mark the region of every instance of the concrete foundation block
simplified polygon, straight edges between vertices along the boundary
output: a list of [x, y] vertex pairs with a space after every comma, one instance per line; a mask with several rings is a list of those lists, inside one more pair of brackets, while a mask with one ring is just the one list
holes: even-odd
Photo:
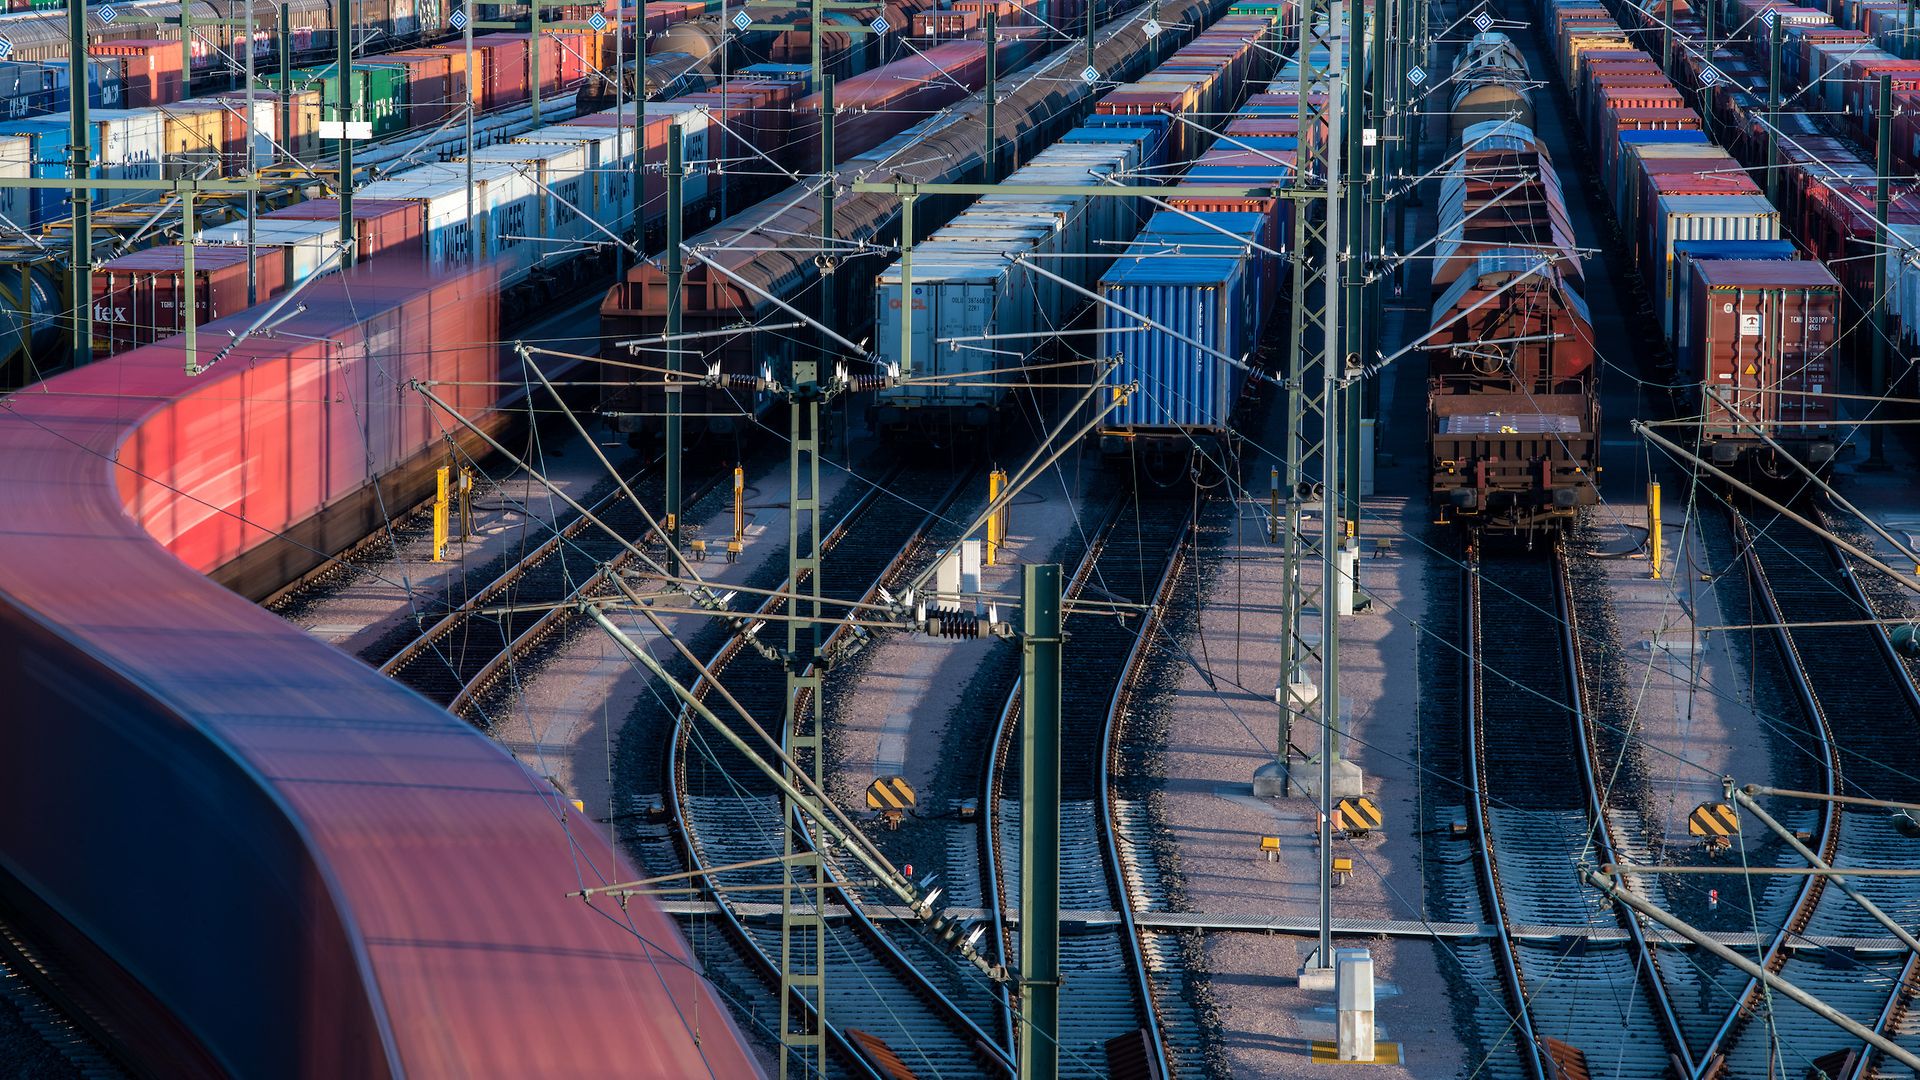
[[1252, 788], [1254, 796], [1264, 798], [1278, 798], [1287, 795], [1287, 777], [1286, 768], [1278, 762], [1268, 762], [1257, 769], [1253, 777]]
[[[1334, 800], [1363, 795], [1364, 776], [1360, 766], [1336, 755], [1331, 767], [1332, 783], [1331, 796]], [[1317, 755], [1304, 762], [1294, 763], [1290, 766], [1292, 779], [1291, 790], [1293, 795], [1317, 800], [1320, 795], [1321, 766]]]

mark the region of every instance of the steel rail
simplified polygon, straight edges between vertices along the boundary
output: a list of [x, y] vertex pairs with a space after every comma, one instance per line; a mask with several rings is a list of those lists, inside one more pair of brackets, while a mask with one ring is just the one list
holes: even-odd
[[[610, 577], [628, 567], [635, 559], [631, 550], [621, 549], [608, 560], [600, 564], [586, 580], [568, 593], [559, 604], [548, 609], [529, 626], [521, 631], [467, 680], [448, 708], [457, 715], [464, 715], [472, 706], [475, 698], [492, 684], [501, 672], [551, 633], [561, 622], [579, 616], [574, 602], [605, 594]], [[688, 493], [686, 505], [693, 505], [715, 489], [723, 479], [719, 473], [714, 473], [696, 483]], [[658, 528], [648, 527], [637, 545], [659, 537]]]
[[1121, 732], [1121, 720], [1140, 676], [1147, 668], [1147, 646], [1161, 625], [1164, 604], [1184, 562], [1185, 540], [1191, 536], [1196, 517], [1189, 511], [1175, 534], [1174, 546], [1152, 591], [1150, 609], [1135, 637], [1123, 672], [1109, 705], [1102, 735], [1098, 786], [1102, 831], [1118, 909], [1131, 948], [1141, 993], [1145, 1002], [1149, 1040], [1159, 1076], [1172, 1077], [1165, 1040], [1143, 948], [1143, 933], [1136, 921], [1131, 883], [1132, 866], [1124, 857], [1113, 815], [1115, 793], [1110, 770], [1119, 748], [1116, 740]]
[[[899, 999], [926, 1001], [965, 1045], [999, 1051], [998, 1044], [902, 953], [862, 907], [854, 887], [842, 891], [848, 915], [858, 937], [906, 991]], [[688, 781], [692, 726], [683, 710], [670, 746], [667, 773], [672, 789], [669, 802], [678, 847], [691, 870], [709, 871], [704, 852], [706, 843], [720, 838], [700, 836]], [[729, 892], [707, 889], [736, 945], [764, 980], [777, 986], [779, 965], [749, 929]], [[821, 543], [823, 554], [831, 554], [884, 498], [904, 470], [897, 469], [878, 483], [867, 488]], [[928, 511], [924, 511], [917, 526], [868, 587], [869, 591], [897, 572], [944, 510], [967, 488], [965, 474]], [[841, 1054], [861, 1071], [872, 1073], [872, 1065], [859, 1053], [830, 1013], [822, 1027]], [[744, 634], [733, 634], [709, 662], [706, 668], [717, 680], [749, 646]], [[704, 674], [692, 686], [692, 693], [705, 697], [714, 687]], [[819, 1018], [814, 1004], [801, 997], [797, 1003], [807, 1015]], [[780, 597], [767, 597], [758, 611], [766, 611], [785, 603]], [[838, 625], [822, 644], [823, 651], [845, 632]], [[755, 826], [741, 822], [737, 831], [743, 834]], [[810, 832], [801, 828], [809, 844], [815, 844]], [[777, 824], [771, 836], [791, 823]], [[794, 587], [788, 580], [780, 591]], [[1000, 1062], [1010, 1070], [1010, 1061]]]
[[1462, 757], [1469, 789], [1469, 826], [1475, 838], [1482, 891], [1496, 934], [1501, 973], [1514, 1010], [1511, 1015], [1524, 1047], [1529, 1070], [1536, 1080], [1550, 1080], [1530, 1013], [1516, 943], [1513, 939], [1487, 819], [1487, 787], [1480, 763], [1485, 740], [1481, 722], [1483, 701], [1481, 646], [1480, 564], [1476, 556], [1470, 553], [1466, 562], [1464, 598], [1469, 672], [1463, 682], [1466, 692]]
[[[1119, 929], [1138, 1006], [1160, 1076], [1171, 1076], [1149, 969], [1142, 948], [1142, 934], [1134, 916], [1131, 893], [1120, 856], [1112, 815], [1109, 768], [1114, 752], [1115, 719], [1129, 685], [1141, 666], [1141, 647], [1151, 615], [1133, 635], [1126, 664], [1105, 709], [1095, 783], [1108, 890], [1122, 922]], [[1003, 955], [1012, 953], [1012, 928], [1004, 914], [1010, 906], [1001, 860], [1006, 854], [997, 839], [1000, 822], [1000, 805], [1005, 796], [1015, 730], [1022, 713], [1023, 680], [1015, 679], [992, 741], [994, 748], [985, 780], [987, 799], [983, 814], [983, 872], [988, 876], [982, 897], [990, 912]], [[1065, 595], [1074, 597], [1088, 585], [1108, 551], [1116, 530], [1124, 524], [1129, 501], [1123, 494], [1109, 506], [1071, 578]], [[1172, 578], [1178, 550], [1169, 552], [1155, 580], [1152, 596], [1158, 598]], [[1115, 614], [1069, 615], [1068, 634], [1075, 619], [1114, 619]], [[1175, 537], [1184, 537], [1191, 526], [1191, 513], [1183, 513]], [[1065, 1042], [1066, 1018], [1063, 1013], [1061, 1038]]]
[[[1838, 795], [1842, 780], [1831, 724], [1812, 686], [1798, 646], [1790, 631], [1775, 629], [1775, 641], [1787, 663], [1788, 673], [1821, 749], [1823, 794]], [[1726, 1065], [1726, 1051], [1745, 1024], [1758, 1013], [1763, 987], [1759, 980], [1750, 978], [1720, 1027], [1698, 1057], [1697, 1076], [1710, 1080], [1721, 1075]], [[1760, 959], [1761, 966], [1777, 975], [1787, 960], [1787, 944], [1804, 930], [1825, 890], [1826, 878], [1811, 875], [1804, 881], [1784, 923], [1774, 933]], [[1739, 546], [1747, 573], [1769, 622], [1782, 625], [1781, 608], [1756, 549], [1756, 543], [1740, 514], [1730, 513], [1735, 542]], [[1817, 851], [1831, 865], [1839, 845], [1841, 821], [1836, 803], [1821, 803]]]
[[[1578, 636], [1578, 614], [1573, 599], [1568, 561], [1564, 547], [1557, 544], [1553, 555], [1555, 586], [1563, 652], [1571, 666], [1571, 703], [1581, 736], [1576, 738], [1593, 842], [1600, 858], [1607, 863], [1620, 862], [1611, 820], [1606, 812], [1595, 742], [1598, 732], [1586, 704], [1587, 671]], [[1686, 1035], [1660, 973], [1658, 956], [1646, 936], [1640, 920], [1631, 910], [1620, 909], [1616, 911], [1632, 942], [1638, 968], [1660, 1016], [1662, 1034], [1682, 1076], [1690, 1077], [1696, 1069]]]
[[[1920, 954], [1909, 951], [1886, 1005], [1872, 1023], [1875, 1033], [1893, 1038], [1920, 994]], [[1886, 626], [1876, 624], [1871, 631], [1884, 659], [1895, 676], [1899, 688], [1916, 716], [1920, 716], [1920, 686], [1916, 686], [1911, 670], [1894, 651]], [[1828, 547], [1838, 563], [1849, 570], [1841, 574], [1848, 593], [1863, 610], [1873, 614], [1873, 606], [1843, 555], [1829, 543]], [[1872, 1074], [1881, 1054], [1876, 1050], [1867, 1047], [1858, 1057], [1844, 1080], [1863, 1080]], [[1816, 502], [1814, 517], [1831, 531], [1833, 517], [1826, 504], [1831, 500], [1821, 499]]]

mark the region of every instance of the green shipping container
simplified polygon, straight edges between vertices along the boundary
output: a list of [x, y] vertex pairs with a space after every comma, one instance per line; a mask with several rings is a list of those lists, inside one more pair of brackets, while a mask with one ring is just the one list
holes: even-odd
[[[348, 120], [371, 122], [373, 138], [382, 138], [405, 130], [408, 123], [408, 86], [405, 70], [395, 67], [368, 66], [364, 68], [356, 66], [351, 71], [352, 93]], [[339, 104], [339, 80], [334, 74], [334, 68], [331, 64], [295, 70], [291, 75], [294, 89], [319, 89], [322, 94], [322, 121], [332, 121], [339, 115], [334, 110]], [[277, 75], [263, 79], [268, 86], [277, 90], [283, 81]]]

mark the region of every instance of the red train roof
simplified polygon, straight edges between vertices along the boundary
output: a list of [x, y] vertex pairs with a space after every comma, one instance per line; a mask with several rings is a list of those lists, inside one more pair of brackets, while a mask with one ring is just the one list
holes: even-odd
[[[480, 349], [429, 318], [450, 283], [410, 284], [388, 267], [309, 286], [306, 312], [244, 345], [204, 376], [185, 377], [178, 339], [129, 352], [14, 394], [0, 409], [0, 676], [21, 687], [0, 717], [12, 748], [0, 760], [0, 850], [8, 871], [136, 978], [228, 1070], [262, 1075], [753, 1076], [760, 1070], [670, 917], [649, 901], [585, 903], [568, 892], [631, 876], [604, 834], [501, 748], [417, 695], [212, 582], [168, 551], [129, 514], [126, 500], [163, 482], [182, 489], [174, 514], [226, 517], [226, 488], [259, 484], [300, 465], [241, 450], [248, 472], [232, 475], [228, 444], [259, 447], [315, 406], [302, 378], [349, 363], [314, 338], [352, 345], [364, 320], [403, 316], [412, 348]], [[209, 352], [251, 316], [210, 323], [201, 337]], [[234, 428], [228, 407], [246, 400], [245, 425]], [[168, 519], [168, 534], [187, 537], [191, 523]], [[131, 894], [105, 884], [133, 873]], [[142, 446], [144, 478], [127, 462]]]

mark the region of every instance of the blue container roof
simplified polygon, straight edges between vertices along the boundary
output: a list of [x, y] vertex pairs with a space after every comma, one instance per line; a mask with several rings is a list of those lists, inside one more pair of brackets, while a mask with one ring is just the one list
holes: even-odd
[[1783, 260], [1797, 258], [1795, 246], [1790, 240], [1685, 240], [1674, 243], [1675, 255], [1686, 254], [1696, 259], [1749, 259]]

